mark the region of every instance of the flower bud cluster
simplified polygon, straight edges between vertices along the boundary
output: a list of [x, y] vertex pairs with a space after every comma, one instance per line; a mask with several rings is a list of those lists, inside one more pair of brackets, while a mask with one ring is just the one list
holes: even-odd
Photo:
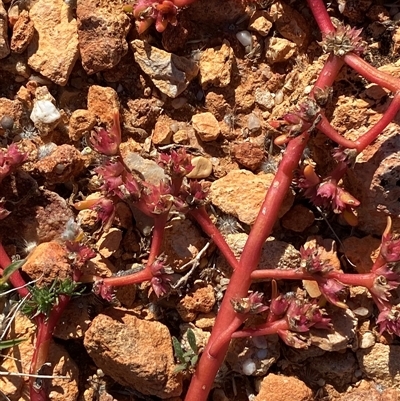
[[359, 206], [360, 202], [348, 192], [339, 186], [336, 180], [332, 177], [322, 180], [315, 172], [311, 165], [306, 165], [298, 175], [295, 181], [297, 186], [303, 191], [304, 195], [312, 201], [315, 206], [332, 209], [335, 214], [342, 214], [350, 225], [356, 225], [357, 222], [352, 209]]
[[13, 143], [6, 149], [0, 149], [0, 182], [7, 176], [15, 171], [27, 158], [27, 154], [20, 151], [15, 143]]
[[178, 8], [172, 1], [166, 0], [139, 0], [133, 8], [133, 14], [136, 20], [136, 26], [139, 34], [145, 32], [154, 22], [157, 32], [163, 32], [169, 23], [175, 26], [177, 23], [176, 15], [177, 15]]

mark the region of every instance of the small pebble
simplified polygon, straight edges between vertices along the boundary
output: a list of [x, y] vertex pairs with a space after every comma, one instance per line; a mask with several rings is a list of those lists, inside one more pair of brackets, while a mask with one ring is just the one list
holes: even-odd
[[12, 130], [12, 129], [14, 125], [14, 119], [10, 116], [3, 116], [1, 120], [0, 121], [0, 126], [5, 130]]
[[243, 374], [246, 374], [244, 375], [249, 376], [253, 374], [256, 370], [256, 365], [254, 361], [250, 359], [248, 359], [244, 361], [242, 366]]
[[207, 158], [202, 156], [197, 156], [199, 157], [194, 157], [191, 162], [191, 163], [194, 167], [194, 168], [190, 173], [186, 175], [189, 178], [196, 179], [205, 178], [209, 176], [211, 174], [212, 170], [212, 165], [211, 161]]

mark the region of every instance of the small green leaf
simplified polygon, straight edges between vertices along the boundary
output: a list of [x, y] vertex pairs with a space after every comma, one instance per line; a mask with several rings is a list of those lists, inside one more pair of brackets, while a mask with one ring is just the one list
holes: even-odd
[[12, 263], [4, 269], [3, 274], [3, 275], [0, 279], [0, 285], [4, 285], [11, 275], [21, 267], [22, 267], [25, 262], [25, 259], [21, 259], [23, 260], [19, 260]]
[[184, 353], [181, 345], [177, 338], [173, 336], [172, 338], [174, 351], [175, 351], [175, 355], [178, 360], [182, 363], [184, 363], [185, 362], [184, 357]]
[[198, 359], [198, 355], [194, 355], [191, 360], [190, 362], [192, 367], [195, 367], [197, 363]]
[[190, 346], [194, 353], [196, 354], [198, 353], [198, 349], [196, 341], [195, 335], [192, 329], [189, 328], [187, 331], [187, 338]]
[[181, 364], [177, 365], [174, 369], [174, 373], [177, 373], [183, 371], [187, 369], [187, 365], [185, 364]]
[[26, 341], [26, 339], [22, 338], [18, 339], [13, 339], [0, 341], [0, 350], [1, 350], [12, 347], [19, 344], [20, 343], [24, 341]]

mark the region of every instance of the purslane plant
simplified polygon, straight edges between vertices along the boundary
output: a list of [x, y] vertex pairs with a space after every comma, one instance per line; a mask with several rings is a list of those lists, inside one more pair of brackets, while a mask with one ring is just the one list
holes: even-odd
[[[396, 269], [400, 256], [400, 240], [392, 233], [390, 219], [382, 238], [380, 253], [370, 272], [362, 274], [343, 273], [323, 262], [315, 249], [301, 249], [302, 264], [295, 270], [269, 269], [258, 270], [262, 246], [271, 233], [287, 191], [294, 182], [312, 202], [321, 207], [330, 208], [336, 213], [342, 213], [349, 224], [357, 224], [355, 210], [360, 202], [341, 186], [341, 180], [354, 162], [357, 155], [376, 139], [400, 109], [400, 80], [377, 70], [360, 57], [364, 46], [359, 31], [343, 26], [334, 27], [322, 0], [308, 0], [308, 4], [322, 33], [322, 47], [329, 55], [308, 98], [304, 99], [296, 108], [270, 124], [282, 133], [275, 141], [287, 146], [267, 194], [238, 261], [209, 216], [205, 204], [207, 195], [201, 183], [184, 177], [191, 169], [190, 157], [183, 149], [159, 156], [159, 164], [163, 166], [169, 178], [157, 185], [142, 181], [129, 170], [119, 152], [121, 137], [118, 112], [114, 112], [114, 125], [108, 130], [96, 130], [91, 137], [92, 147], [109, 159], [95, 171], [103, 181], [101, 198], [81, 201], [76, 204], [77, 209], [91, 208], [97, 211], [104, 228], [112, 224], [116, 203], [122, 201], [129, 203], [154, 219], [153, 237], [147, 261], [142, 269], [106, 278], [96, 277], [93, 287], [97, 293], [108, 300], [112, 300], [114, 287], [148, 281], [158, 298], [169, 291], [170, 276], [162, 258], [162, 243], [164, 229], [172, 210], [191, 216], [214, 242], [231, 266], [233, 272], [221, 303], [209, 341], [202, 353], [185, 398], [189, 401], [205, 401], [213, 385], [214, 379], [223, 362], [231, 339], [238, 337], [277, 334], [289, 345], [300, 348], [307, 346], [307, 334], [310, 328], [331, 329], [331, 323], [325, 312], [313, 301], [296, 299], [290, 294], [279, 294], [275, 283], [270, 299], [250, 290], [251, 283], [261, 280], [312, 280], [316, 282], [323, 297], [329, 302], [341, 308], [346, 308], [345, 297], [346, 286], [363, 286], [368, 289], [379, 310], [378, 322], [381, 331], [400, 336], [400, 306], [392, 304], [391, 291], [399, 286], [400, 278]], [[379, 121], [364, 134], [354, 141], [347, 140], [333, 128], [324, 114], [327, 96], [340, 70], [346, 63], [366, 79], [394, 92], [390, 105]], [[311, 134], [316, 128], [339, 145], [334, 154], [338, 164], [325, 178], [317, 175], [312, 165], [301, 162], [303, 153]], [[163, 31], [168, 22], [175, 23], [177, 8], [190, 4], [193, 0], [157, 1], [142, 0], [136, 3], [134, 14], [138, 21], [138, 28], [141, 33], [154, 22], [158, 31]], [[47, 310], [48, 316], [41, 309], [35, 318], [38, 324], [37, 344], [42, 345], [41, 357], [34, 357], [31, 372], [39, 372], [47, 357], [46, 351], [56, 322], [71, 294], [50, 292], [47, 296], [55, 301]], [[25, 282], [17, 269], [10, 277], [11, 284], [19, 288], [22, 296], [29, 295], [29, 290], [22, 286]], [[31, 400], [47, 400], [44, 387], [32, 380]], [[249, 316], [257, 313], [265, 317], [265, 322], [255, 327], [241, 328]], [[74, 242], [70, 244], [81, 263], [90, 256], [90, 252]], [[4, 270], [11, 262], [0, 245], [0, 265]]]

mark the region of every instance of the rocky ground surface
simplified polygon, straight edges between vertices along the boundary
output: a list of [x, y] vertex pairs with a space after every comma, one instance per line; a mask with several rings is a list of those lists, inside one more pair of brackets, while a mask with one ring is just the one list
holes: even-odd
[[[93, 168], [101, 163], [101, 157], [88, 147], [87, 137], [95, 127], [111, 127], [114, 109], [120, 109], [123, 137], [121, 151], [126, 164], [143, 175], [147, 181], [158, 183], [164, 172], [154, 161], [157, 150], [185, 146], [196, 158], [192, 177], [206, 179], [210, 186], [211, 213], [238, 257], [279, 161], [280, 149], [272, 145], [273, 137], [267, 120], [281, 117], [303, 95], [308, 93], [326, 57], [317, 43], [321, 36], [304, 1], [259, 1], [249, 5], [233, 0], [201, 0], [179, 13], [178, 24], [159, 35], [153, 28], [139, 37], [120, 0], [20, 0], [0, 2], [0, 140], [3, 147], [14, 142], [29, 155], [26, 163], [13, 179], [3, 180], [0, 192], [12, 213], [0, 224], [0, 237], [10, 255], [30, 256], [23, 269], [29, 277], [49, 284], [55, 277], [68, 278], [68, 256], [59, 241], [68, 219], [77, 215], [97, 254], [88, 265], [85, 275], [109, 276], [143, 261], [147, 256], [152, 222], [120, 202], [114, 223], [107, 232], [99, 232], [95, 212], [75, 210], [71, 205], [100, 189]], [[207, 342], [231, 269], [211, 245], [204, 253], [198, 268], [182, 290], [158, 301], [146, 284], [119, 289], [116, 295], [118, 306], [110, 306], [89, 292], [71, 301], [54, 335], [50, 356], [51, 374], [70, 377], [52, 379], [51, 400], [181, 400], [191, 373], [176, 374], [171, 334], [185, 341], [187, 329], [192, 327], [199, 347]], [[286, 401], [327, 400], [354, 401], [358, 400], [395, 401], [400, 396], [400, 345], [397, 339], [380, 336], [376, 328], [376, 309], [364, 288], [351, 288], [348, 311], [327, 307], [337, 330], [321, 338], [315, 333], [309, 350], [292, 350], [273, 337], [234, 340], [210, 400], [263, 400]], [[324, 246], [333, 260], [359, 272], [367, 272], [377, 254], [387, 215], [400, 216], [400, 144], [398, 118], [359, 158], [344, 183], [361, 202], [358, 227], [352, 230], [337, 216], [328, 216], [332, 231], [319, 212], [293, 190], [284, 201], [273, 235], [265, 244], [261, 267], [297, 267], [300, 259], [298, 249], [308, 240]], [[335, 1], [331, 3], [331, 15], [364, 30], [363, 36], [369, 47], [364, 57], [379, 68], [399, 77], [400, 4], [368, 0], [340, 1], [341, 14]], [[355, 138], [377, 122], [389, 102], [388, 93], [344, 67], [336, 82], [327, 113], [334, 126], [346, 137]], [[173, 218], [167, 225], [163, 251], [176, 274], [182, 274], [209, 240], [192, 221]], [[34, 327], [27, 317], [18, 314], [8, 336], [28, 339], [5, 353], [0, 371], [27, 373], [34, 342]], [[318, 165], [321, 173], [330, 171], [332, 143], [317, 132], [310, 145], [309, 154]], [[28, 400], [26, 377], [0, 377], [0, 392], [11, 401]], [[296, 291], [300, 283], [287, 283], [286, 290]], [[400, 218], [393, 223], [399, 230]]]

